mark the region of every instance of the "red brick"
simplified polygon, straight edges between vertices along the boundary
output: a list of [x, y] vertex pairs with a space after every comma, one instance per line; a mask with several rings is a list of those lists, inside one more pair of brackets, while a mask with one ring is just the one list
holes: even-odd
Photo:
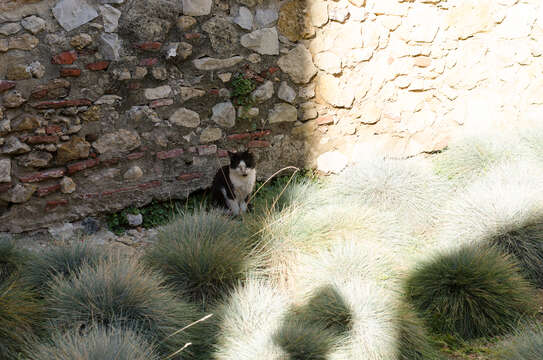
[[67, 171], [63, 168], [60, 169], [56, 169], [39, 172], [35, 173], [25, 176], [19, 178], [21, 182], [26, 183], [30, 183], [39, 182], [50, 179], [63, 177]]
[[185, 152], [184, 151], [182, 148], [178, 148], [170, 150], [158, 152], [156, 155], [158, 159], [162, 160], [179, 157], [181, 155]]
[[77, 60], [78, 56], [76, 52], [74, 51], [67, 51], [56, 55], [52, 58], [52, 64], [60, 64], [62, 65], [73, 64], [73, 62]]
[[46, 135], [35, 135], [37, 136], [32, 136], [20, 137], [22, 138], [20, 139], [29, 144], [42, 144], [57, 143], [59, 140], [58, 136]]
[[271, 130], [262, 130], [264, 131], [260, 131], [248, 133], [233, 134], [226, 137], [230, 140], [241, 140], [249, 138], [255, 139], [253, 138], [259, 138], [270, 135], [271, 134]]
[[106, 166], [110, 166], [118, 164], [122, 159], [120, 158], [115, 158], [103, 159], [104, 158], [100, 159], [100, 163], [104, 164]]
[[16, 86], [16, 82], [7, 80], [0, 80], [0, 92], [3, 92], [13, 88]]
[[60, 184], [56, 184], [51, 186], [41, 187], [37, 190], [37, 194], [39, 197], [43, 197], [60, 190], [61, 186]]
[[60, 133], [62, 132], [62, 128], [58, 125], [50, 125], [45, 128], [46, 134], [50, 135]]
[[189, 40], [198, 39], [202, 36], [200, 33], [185, 33], [184, 35], [185, 39]]
[[141, 42], [143, 43], [138, 43], [134, 45], [137, 48], [141, 50], [148, 51], [157, 51], [161, 49], [162, 43], [160, 42]]
[[197, 145], [198, 154], [202, 156], [203, 155], [209, 155], [216, 154], [217, 150], [217, 146], [215, 145], [199, 145], [198, 147]]
[[63, 77], [78, 77], [80, 76], [82, 71], [80, 69], [76, 68], [61, 68], [60, 71], [60, 76]]
[[143, 58], [145, 59], [141, 59], [139, 65], [142, 66], [152, 66], [158, 63], [158, 58]]
[[48, 89], [46, 88], [37, 88], [31, 93], [30, 98], [32, 99], [36, 99], [36, 100], [45, 98], [48, 94]]
[[137, 185], [138, 189], [141, 190], [146, 190], [152, 188], [158, 187], [161, 185], [161, 181], [157, 180]]
[[85, 194], [81, 195], [81, 198], [84, 199], [98, 198], [101, 195], [98, 193], [87, 193], [89, 194]]
[[68, 200], [62, 199], [57, 200], [47, 201], [45, 209], [48, 210], [52, 210], [58, 207], [59, 206], [63, 206], [68, 204]]
[[261, 140], [253, 140], [249, 142], [247, 146], [249, 148], [262, 148], [271, 146], [271, 144], [269, 141]]
[[87, 160], [72, 164], [67, 166], [68, 172], [69, 174], [73, 174], [73, 173], [97, 166], [100, 162], [98, 159], [90, 159], [88, 160]]
[[128, 88], [131, 90], [137, 90], [141, 88], [142, 84], [139, 82], [131, 82], [128, 84]]
[[185, 181], [189, 181], [195, 179], [201, 178], [204, 175], [201, 173], [189, 173], [185, 174], [182, 174], [177, 177], [178, 180]]
[[138, 152], [136, 153], [132, 153], [128, 155], [127, 154], [127, 159], [130, 160], [136, 160], [144, 157], [145, 153], [143, 152]]
[[7, 191], [14, 185], [11, 183], [3, 183], [5, 184], [0, 184], [0, 193], [2, 193]]
[[45, 101], [32, 104], [30, 105], [37, 109], [54, 109], [70, 107], [85, 106], [89, 106], [93, 103], [87, 99], [75, 99], [73, 100], [65, 100], [49, 101]]
[[320, 117], [316, 119], [318, 125], [329, 125], [334, 123], [334, 117], [332, 116], [323, 116], [325, 117]]
[[85, 48], [87, 49], [78, 50], [77, 53], [78, 57], [82, 57], [91, 56], [97, 53], [97, 51], [99, 50], [95, 49]]
[[212, 89], [208, 90], [208, 93], [211, 95], [219, 95], [219, 89]]
[[228, 151], [223, 149], [219, 149], [217, 152], [217, 156], [220, 157], [228, 157]]
[[109, 66], [110, 62], [108, 61], [100, 61], [88, 64], [87, 64], [86, 68], [89, 70], [93, 71], [97, 71], [106, 70]]
[[276, 67], [270, 67], [268, 70], [268, 71], [270, 74], [274, 74], [276, 72], [280, 70], [280, 68]]
[[160, 99], [151, 102], [150, 105], [151, 108], [155, 108], [167, 106], [173, 105], [173, 99]]
[[112, 190], [103, 191], [100, 195], [101, 196], [110, 196], [119, 193], [135, 191], [137, 188], [136, 186], [132, 186], [130, 187], [120, 188]]

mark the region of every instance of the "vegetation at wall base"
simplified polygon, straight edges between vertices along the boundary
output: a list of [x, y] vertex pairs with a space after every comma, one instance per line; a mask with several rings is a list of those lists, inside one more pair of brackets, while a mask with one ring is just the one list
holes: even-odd
[[78, 272], [84, 266], [94, 266], [107, 257], [105, 249], [79, 242], [75, 242], [69, 245], [64, 245], [52, 247], [44, 251], [31, 262], [24, 267], [22, 277], [24, 282], [33, 288], [43, 292], [47, 290], [50, 282], [56, 278], [61, 277], [66, 278]]
[[534, 315], [536, 302], [534, 290], [522, 276], [516, 264], [508, 257], [491, 248], [464, 246], [457, 250], [445, 252], [417, 266], [406, 280], [405, 289], [408, 300], [433, 331], [439, 334], [452, 335], [465, 340], [502, 334], [511, 330], [521, 317]]
[[516, 332], [516, 336], [506, 342], [500, 350], [499, 359], [502, 360], [530, 360], [543, 359], [543, 325], [535, 323], [528, 326], [526, 328]]
[[247, 234], [240, 222], [225, 215], [218, 210], [206, 212], [202, 210], [191, 214], [180, 215], [176, 220], [161, 229], [155, 244], [147, 250], [144, 260], [153, 268], [165, 275], [166, 281], [179, 292], [197, 303], [204, 303], [215, 302], [244, 279], [250, 266], [249, 253], [247, 242]]
[[24, 265], [32, 258], [29, 252], [16, 246], [14, 242], [8, 240], [0, 239], [0, 284], [5, 281], [13, 275], [21, 270]]

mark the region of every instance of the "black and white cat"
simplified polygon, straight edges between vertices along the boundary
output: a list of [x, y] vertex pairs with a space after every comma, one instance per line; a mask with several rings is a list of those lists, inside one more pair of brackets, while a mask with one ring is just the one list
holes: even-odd
[[228, 152], [230, 160], [230, 165], [226, 165], [219, 169], [214, 178], [212, 186], [212, 195], [215, 203], [220, 206], [228, 209], [233, 215], [238, 215], [247, 211], [247, 203], [249, 196], [253, 190], [255, 185], [256, 177], [255, 161], [252, 154], [247, 151], [235, 153]]

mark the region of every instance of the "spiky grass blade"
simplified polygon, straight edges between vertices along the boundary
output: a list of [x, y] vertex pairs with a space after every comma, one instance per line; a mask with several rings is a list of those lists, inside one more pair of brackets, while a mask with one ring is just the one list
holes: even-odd
[[522, 331], [518, 331], [515, 337], [506, 344], [500, 353], [499, 358], [501, 360], [530, 360], [543, 359], [543, 326], [540, 324], [534, 324]]
[[99, 262], [107, 257], [106, 250], [83, 243], [73, 243], [73, 244], [54, 247], [46, 250], [40, 254], [30, 263], [23, 269], [24, 273], [24, 281], [32, 287], [41, 291], [45, 291], [48, 287], [49, 282], [54, 278], [59, 276], [66, 277], [78, 272], [80, 268], [86, 265], [95, 265]]
[[[158, 274], [147, 270], [135, 260], [111, 259], [99, 262], [96, 266], [84, 265], [78, 273], [69, 278], [56, 277], [46, 298], [51, 326], [55, 329], [65, 330], [86, 328], [95, 325], [121, 327], [134, 329], [151, 341], [157, 343], [162, 354], [168, 355], [176, 351], [188, 342], [198, 343], [199, 339], [187, 331], [178, 333], [174, 336], [169, 336], [201, 317], [201, 313], [193, 306], [177, 298], [164, 284], [164, 279]], [[207, 324], [201, 324], [191, 330], [197, 333], [205, 328]]]
[[287, 358], [283, 349], [273, 342], [273, 336], [280, 328], [283, 316], [286, 312], [290, 303], [286, 294], [273, 286], [264, 279], [250, 277], [244, 284], [237, 287], [229, 294], [228, 299], [218, 306], [215, 310], [219, 327], [217, 343], [213, 358], [217, 360], [251, 360], [255, 359], [268, 360], [275, 360]]
[[38, 332], [42, 325], [42, 320], [43, 310], [42, 305], [37, 299], [37, 295], [27, 287], [12, 281], [7, 281], [0, 285], [0, 354], [2, 354], [2, 359], [18, 359], [19, 354], [26, 342], [34, 336]]
[[454, 247], [458, 244], [468, 244], [488, 246], [494, 246], [502, 251], [515, 257], [527, 277], [538, 286], [543, 287], [543, 177], [540, 166], [536, 163], [528, 161], [504, 163], [489, 171], [487, 175], [475, 182], [459, 193], [458, 197], [447, 206], [441, 213], [444, 219], [441, 232], [438, 238], [440, 246], [449, 247]]
[[533, 314], [535, 301], [533, 288], [522, 276], [515, 263], [492, 248], [473, 247], [465, 246], [458, 250], [444, 252], [418, 266], [406, 280], [405, 291], [410, 302], [431, 328], [437, 333], [454, 335], [462, 339], [470, 339], [501, 334], [509, 330], [520, 317]]
[[160, 358], [155, 350], [155, 346], [151, 344], [140, 335], [129, 329], [95, 327], [82, 334], [77, 332], [69, 331], [64, 334], [58, 333], [54, 334], [48, 343], [36, 344], [27, 351], [27, 356], [29, 359], [50, 360], [103, 360], [107, 359], [124, 360], [159, 360]]
[[2, 283], [15, 273], [19, 272], [25, 264], [31, 257], [29, 252], [17, 247], [14, 242], [0, 239], [0, 283]]
[[146, 262], [152, 267], [163, 273], [170, 284], [183, 294], [198, 302], [213, 302], [218, 300], [244, 278], [251, 265], [247, 235], [240, 224], [217, 211], [204, 212], [200, 211], [195, 213], [182, 216], [170, 224], [162, 228], [158, 236], [158, 241], [150, 248], [145, 257]]

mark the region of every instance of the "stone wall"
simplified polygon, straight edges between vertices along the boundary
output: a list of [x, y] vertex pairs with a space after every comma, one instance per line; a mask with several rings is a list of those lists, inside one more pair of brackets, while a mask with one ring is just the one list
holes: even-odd
[[[262, 179], [287, 165], [318, 167], [327, 172], [339, 171], [350, 162], [370, 151], [403, 158], [442, 149], [459, 129], [476, 129], [482, 126], [515, 126], [537, 122], [543, 110], [542, 58], [543, 8], [538, 1], [492, 0], [410, 1], [386, 0], [288, 0], [0, 0], [0, 231], [17, 232], [39, 228], [158, 199], [183, 198], [196, 189], [208, 187], [218, 166], [227, 162], [226, 150], [251, 149], [257, 158]], [[236, 79], [256, 85], [250, 96], [238, 96]]]

